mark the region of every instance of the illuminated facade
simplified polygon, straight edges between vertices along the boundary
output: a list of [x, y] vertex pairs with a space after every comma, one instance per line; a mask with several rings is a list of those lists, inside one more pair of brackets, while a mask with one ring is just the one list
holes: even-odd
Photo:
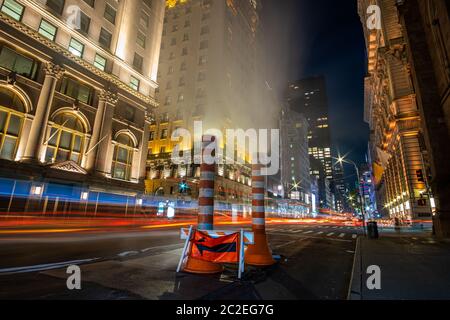
[[407, 43], [407, 50], [411, 68], [411, 73], [417, 96], [417, 102], [422, 121], [423, 136], [427, 151], [425, 158], [429, 164], [427, 176], [430, 188], [430, 194], [434, 195], [436, 208], [434, 217], [434, 228], [438, 236], [450, 237], [450, 165], [450, 141], [450, 40], [450, 1], [446, 0], [404, 0], [398, 2], [398, 8], [400, 15], [400, 20]]
[[[254, 107], [256, 38], [258, 23], [259, 1], [213, 0], [204, 0], [172, 1], [167, 2], [164, 25], [158, 81], [160, 85], [158, 99], [161, 103], [155, 122], [151, 127], [149, 147], [147, 193], [174, 195], [180, 194], [178, 184], [185, 179], [189, 186], [188, 195], [196, 197], [196, 186], [199, 170], [198, 165], [177, 166], [171, 163], [170, 156], [176, 143], [170, 139], [174, 129], [183, 128], [193, 132], [194, 121], [202, 121], [204, 130], [211, 128], [217, 128], [221, 130], [245, 127], [247, 124], [241, 122], [249, 106]], [[221, 165], [218, 169], [216, 193], [219, 200], [249, 202], [251, 170], [249, 166], [235, 165]], [[192, 149], [192, 144], [183, 145], [185, 151]], [[247, 160], [246, 155], [239, 155]]]
[[[363, 25], [368, 53], [368, 75], [365, 81], [365, 117], [371, 129], [370, 146], [371, 158], [373, 163], [379, 210], [388, 216], [407, 222], [431, 218], [432, 208], [432, 201], [427, 190], [425, 168], [426, 153], [423, 152], [424, 146], [421, 142], [421, 119], [419, 113], [416, 94], [412, 81], [403, 30], [399, 22], [399, 16], [395, 0], [385, 0], [379, 1], [359, 0], [359, 12]], [[381, 10], [381, 29], [368, 27], [369, 14], [366, 13], [369, 5], [378, 5]]]
[[154, 109], [157, 105], [155, 97], [160, 44], [165, 6], [163, 0], [133, 0], [125, 1], [103, 0], [88, 1], [76, 0], [0, 0], [0, 165], [2, 176], [34, 181], [30, 190], [39, 190], [38, 195], [45, 199], [47, 185], [54, 182], [76, 186], [78, 196], [86, 200], [94, 194], [106, 189], [135, 196], [144, 190], [144, 185], [149, 127]]

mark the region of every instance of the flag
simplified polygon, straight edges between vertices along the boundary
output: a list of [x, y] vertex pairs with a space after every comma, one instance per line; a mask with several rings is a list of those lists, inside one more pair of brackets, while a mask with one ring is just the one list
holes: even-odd
[[239, 262], [239, 233], [235, 233], [230, 235], [217, 238], [212, 238], [207, 233], [196, 230], [192, 239], [192, 246], [190, 254], [191, 257], [215, 263], [235, 263]]

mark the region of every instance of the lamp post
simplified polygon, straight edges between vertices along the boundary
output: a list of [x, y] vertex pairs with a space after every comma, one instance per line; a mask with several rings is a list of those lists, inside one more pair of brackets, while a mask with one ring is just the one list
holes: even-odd
[[361, 208], [361, 212], [363, 219], [363, 225], [364, 235], [366, 232], [366, 220], [365, 211], [364, 196], [363, 198], [361, 187], [359, 170], [357, 165], [353, 161], [345, 159], [344, 157], [341, 157], [337, 158], [333, 158], [338, 161], [335, 165], [339, 163], [341, 165], [345, 163], [353, 166], [356, 172], [358, 184], [358, 192], [360, 200]]

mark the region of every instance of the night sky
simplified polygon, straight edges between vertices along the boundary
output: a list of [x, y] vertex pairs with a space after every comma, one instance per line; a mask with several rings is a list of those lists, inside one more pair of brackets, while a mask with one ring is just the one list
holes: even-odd
[[[322, 74], [326, 77], [330, 112], [331, 128], [334, 153], [348, 154], [348, 157], [358, 163], [363, 162], [366, 155], [369, 132], [368, 125], [363, 121], [364, 103], [364, 78], [366, 70], [366, 56], [363, 32], [357, 10], [357, 0], [263, 0], [263, 29], [266, 36], [267, 50], [269, 57], [271, 73], [274, 77], [275, 86], [278, 90], [281, 96], [287, 82], [310, 76]], [[352, 174], [351, 170], [346, 170], [346, 174]]]

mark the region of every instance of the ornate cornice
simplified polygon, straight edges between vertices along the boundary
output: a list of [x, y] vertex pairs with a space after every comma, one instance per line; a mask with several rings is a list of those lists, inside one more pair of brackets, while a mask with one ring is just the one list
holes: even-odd
[[46, 76], [48, 76], [52, 77], [56, 79], [60, 79], [63, 75], [65, 73], [65, 69], [58, 65], [51, 62], [47, 62], [44, 67], [44, 69]]
[[101, 90], [99, 96], [99, 100], [104, 101], [109, 104], [114, 105], [116, 105], [118, 102], [118, 97], [116, 93], [106, 90]]
[[2, 21], [26, 35], [57, 53], [77, 63], [94, 74], [106, 80], [115, 85], [119, 88], [138, 98], [146, 103], [158, 108], [158, 102], [153, 98], [136, 91], [115, 76], [107, 73], [99, 69], [82, 59], [72, 54], [71, 52], [57, 44], [42, 36], [35, 30], [11, 18], [7, 15], [1, 12], [0, 13], [0, 17]]

